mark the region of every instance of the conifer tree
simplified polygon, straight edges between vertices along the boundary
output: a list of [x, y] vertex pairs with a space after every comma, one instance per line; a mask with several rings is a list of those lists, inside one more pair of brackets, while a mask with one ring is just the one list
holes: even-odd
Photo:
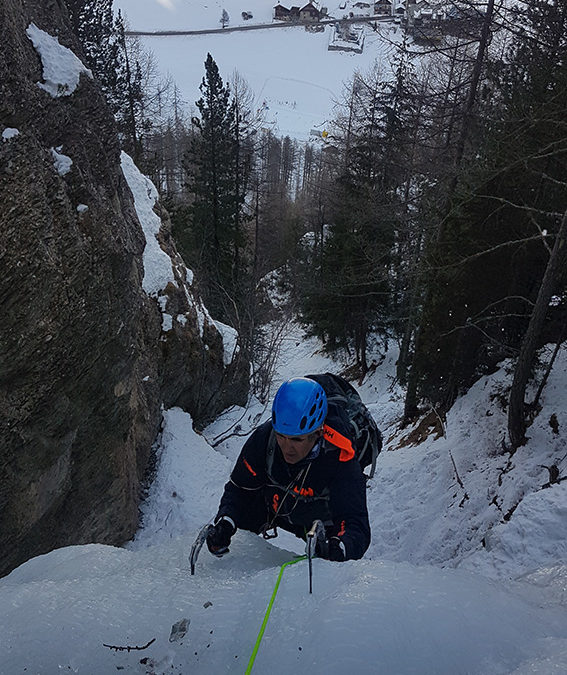
[[204, 295], [212, 312], [219, 318], [233, 325], [237, 322], [236, 311], [242, 298], [242, 286], [238, 279], [241, 269], [241, 258], [242, 234], [240, 226], [244, 194], [241, 180], [235, 180], [235, 172], [241, 170], [240, 160], [242, 145], [239, 136], [241, 129], [235, 102], [231, 97], [230, 86], [223, 82], [214, 59], [208, 53], [205, 65], [205, 75], [200, 86], [202, 96], [196, 103], [200, 117], [193, 120], [197, 131], [188, 154], [189, 187], [193, 195], [193, 201], [190, 212], [190, 225], [196, 250], [191, 255], [200, 273]]
[[115, 117], [121, 137], [123, 147], [140, 166], [142, 162], [142, 153], [141, 140], [142, 128], [148, 128], [149, 120], [142, 115], [144, 94], [142, 86], [142, 75], [140, 62], [129, 54], [125, 33], [124, 22], [120, 11], [115, 17], [113, 11], [113, 0], [68, 0], [67, 4], [71, 21], [84, 49], [86, 63], [100, 83], [108, 103]]
[[72, 23], [84, 49], [87, 64], [101, 84], [106, 96], [110, 100], [114, 99], [123, 67], [123, 60], [114, 21], [113, 10], [113, 0], [68, 0], [67, 5]]
[[377, 69], [364, 78], [358, 75], [354, 78], [342, 121], [333, 136], [340, 138], [342, 149], [339, 171], [335, 178], [329, 208], [330, 224], [324, 241], [319, 274], [311, 274], [312, 283], [303, 297], [303, 319], [310, 324], [312, 331], [324, 339], [329, 350], [340, 348], [352, 349], [362, 373], [367, 371], [367, 343], [370, 332], [379, 328], [384, 329], [388, 322], [391, 254], [394, 241], [394, 220], [395, 182], [393, 178], [393, 139], [398, 118], [392, 107], [392, 96]]

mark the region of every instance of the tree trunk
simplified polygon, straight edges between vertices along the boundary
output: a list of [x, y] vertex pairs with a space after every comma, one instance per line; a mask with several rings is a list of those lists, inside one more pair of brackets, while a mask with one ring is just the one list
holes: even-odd
[[559, 275], [567, 262], [567, 210], [563, 216], [559, 230], [542, 280], [533, 312], [521, 346], [514, 374], [510, 395], [508, 417], [508, 430], [512, 453], [526, 442], [525, 432], [526, 428], [525, 392], [534, 361], [539, 339], [551, 297]]

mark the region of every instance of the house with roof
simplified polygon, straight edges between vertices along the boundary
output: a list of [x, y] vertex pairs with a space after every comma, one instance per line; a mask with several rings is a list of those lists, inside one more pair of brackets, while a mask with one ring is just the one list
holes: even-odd
[[428, 0], [420, 0], [417, 2], [413, 3], [408, 6], [409, 18], [409, 25], [417, 27], [431, 27], [437, 19], [439, 14], [438, 9], [438, 5]]
[[351, 18], [355, 17], [359, 17], [370, 16], [372, 12], [370, 3], [360, 0], [352, 5], [352, 10], [348, 13]]
[[406, 15], [406, 5], [412, 4], [410, 2], [406, 3], [406, 0], [393, 0], [392, 7], [392, 14], [398, 17], [402, 17]]
[[311, 1], [304, 6], [300, 9], [299, 16], [300, 20], [305, 21], [319, 21], [321, 14], [319, 10]]
[[393, 4], [392, 0], [377, 0], [374, 3], [374, 15], [392, 15]]
[[273, 9], [273, 18], [277, 20], [286, 21], [290, 21], [289, 17], [290, 9], [278, 3]]
[[322, 15], [322, 11], [317, 8], [313, 2], [310, 2], [301, 7], [295, 6], [288, 8], [279, 3], [274, 7], [273, 14], [273, 18], [277, 20], [293, 22], [295, 21], [318, 22]]

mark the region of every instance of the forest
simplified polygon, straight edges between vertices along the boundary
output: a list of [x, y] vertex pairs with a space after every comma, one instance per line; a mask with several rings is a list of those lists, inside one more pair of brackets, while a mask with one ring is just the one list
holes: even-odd
[[[114, 14], [111, 0], [67, 0], [70, 16], [83, 45], [85, 62], [98, 79], [114, 114], [123, 149], [155, 184], [172, 219], [172, 232], [186, 263], [195, 273], [201, 293], [213, 317], [238, 329], [241, 348], [254, 365], [252, 384], [259, 399], [267, 395], [274, 353], [290, 314], [322, 341], [329, 355], [342, 350], [351, 356], [351, 377], [360, 379], [377, 364], [368, 360], [369, 346], [396, 344], [399, 349], [396, 377], [405, 390], [405, 423], [422, 414], [441, 421], [456, 398], [506, 358], [514, 372], [511, 389], [502, 402], [508, 417], [508, 438], [502, 451], [513, 453], [522, 443], [557, 352], [567, 336], [567, 0], [466, 3], [475, 21], [433, 43], [406, 35], [387, 70], [377, 66], [367, 73], [355, 72], [344, 89], [325, 143], [302, 144], [264, 129], [245, 78], [237, 72], [224, 81], [211, 53], [204, 64], [199, 99], [184, 103], [174, 83], [162, 77], [152, 59], [128, 33], [120, 13]], [[290, 298], [286, 316], [266, 304], [263, 289], [276, 269], [279, 289]], [[536, 365], [544, 365], [539, 390], [527, 400], [527, 383]], [[549, 342], [557, 347], [548, 364], [537, 364], [538, 349]]]

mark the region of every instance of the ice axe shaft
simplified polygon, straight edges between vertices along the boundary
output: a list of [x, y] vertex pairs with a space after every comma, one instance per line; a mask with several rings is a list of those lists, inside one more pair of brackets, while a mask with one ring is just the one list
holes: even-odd
[[312, 560], [316, 552], [317, 544], [319, 542], [323, 543], [325, 540], [325, 529], [321, 520], [315, 520], [310, 531], [307, 534], [307, 550], [309, 573], [309, 593], [312, 594], [312, 579], [313, 575], [312, 570]]

